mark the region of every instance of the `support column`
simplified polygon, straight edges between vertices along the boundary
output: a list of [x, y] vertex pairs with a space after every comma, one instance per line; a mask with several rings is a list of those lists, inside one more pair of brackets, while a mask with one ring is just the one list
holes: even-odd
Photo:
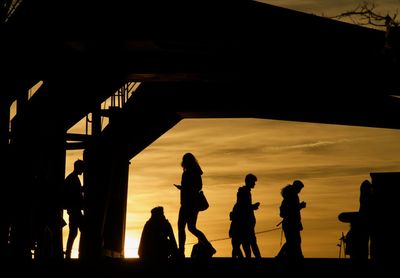
[[32, 162], [33, 156], [29, 147], [28, 138], [32, 140], [31, 136], [33, 135], [32, 118], [28, 123], [27, 119], [31, 117], [24, 117], [25, 109], [28, 97], [27, 92], [19, 92], [17, 100], [17, 106], [18, 112], [12, 123], [12, 134], [10, 146], [12, 149], [12, 154], [10, 154], [10, 190], [11, 192], [9, 197], [10, 203], [8, 210], [11, 216], [11, 222], [9, 243], [10, 256], [20, 259], [24, 259], [31, 258], [32, 241], [31, 202], [31, 198], [33, 190], [32, 168]]
[[13, 123], [13, 131], [12, 146], [14, 151], [13, 156], [13, 175], [14, 200], [10, 210], [13, 214], [13, 222], [11, 230], [11, 245], [15, 257], [31, 258], [31, 250], [35, 250], [35, 258], [48, 259], [61, 259], [63, 255], [62, 250], [62, 223], [61, 189], [64, 181], [65, 171], [65, 133], [63, 124], [56, 118], [52, 117], [53, 113], [50, 107], [47, 112], [39, 109], [35, 112], [34, 107], [30, 107], [29, 112], [20, 108], [28, 104], [23, 97], [20, 105], [18, 104], [18, 114]]
[[9, 168], [8, 170], [9, 162], [9, 130], [10, 108], [10, 103], [7, 96], [1, 95], [0, 98], [0, 162], [2, 166], [0, 168], [0, 175], [3, 179], [2, 191], [5, 197], [0, 203], [0, 258], [7, 256], [8, 250], [8, 237], [10, 225], [11, 225], [9, 211], [10, 213], [9, 205], [10, 197], [9, 199], [11, 193], [9, 189], [10, 185], [9, 181]]
[[[38, 239], [37, 237], [39, 250], [37, 255], [45, 259], [63, 259], [63, 253], [62, 230], [63, 229], [62, 206], [61, 202], [62, 198], [62, 187], [64, 182], [65, 172], [65, 160], [66, 156], [65, 143], [65, 133], [62, 126], [58, 123], [49, 119], [43, 128], [45, 131], [41, 136], [40, 141], [37, 146], [40, 150], [41, 156], [37, 162], [42, 167], [44, 176], [42, 182], [37, 189], [38, 195], [37, 209], [38, 221], [44, 221], [38, 224], [45, 230], [39, 230]], [[39, 173], [35, 173], [35, 176], [40, 178], [41, 171], [39, 169]]]
[[[2, 96], [0, 96], [0, 150], [4, 150], [8, 146], [9, 140], [9, 131], [10, 111], [10, 103], [8, 99], [8, 97]], [[6, 164], [1, 164], [4, 165]]]
[[127, 199], [129, 171], [129, 161], [128, 161], [122, 157], [119, 157], [114, 159], [114, 164], [112, 183], [108, 192], [108, 201], [105, 221], [104, 230], [104, 243], [105, 255], [111, 257], [124, 257], [124, 249], [125, 239], [126, 221]]
[[84, 159], [86, 166], [84, 177], [85, 202], [86, 206], [85, 213], [85, 226], [81, 233], [80, 244], [80, 253], [79, 257], [85, 259], [96, 259], [105, 256], [122, 257], [124, 245], [127, 192], [129, 161], [109, 146], [105, 144], [100, 145], [93, 145], [85, 150], [84, 155]]
[[81, 232], [79, 251], [79, 258], [86, 259], [95, 259], [103, 257], [103, 235], [104, 223], [106, 212], [107, 194], [109, 183], [111, 179], [111, 170], [112, 166], [111, 154], [106, 148], [104, 149], [98, 145], [92, 145], [84, 151], [83, 158], [85, 162], [85, 167], [84, 180], [83, 184], [85, 197], [84, 226]]

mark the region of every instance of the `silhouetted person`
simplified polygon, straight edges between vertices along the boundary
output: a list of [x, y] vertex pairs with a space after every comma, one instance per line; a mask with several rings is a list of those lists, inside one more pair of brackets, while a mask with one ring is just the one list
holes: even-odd
[[300, 232], [304, 229], [303, 228], [301, 220], [301, 215], [300, 210], [306, 207], [306, 202], [300, 202], [298, 195], [304, 186], [302, 182], [298, 180], [295, 180], [292, 185], [288, 185], [281, 189], [281, 194], [283, 198], [280, 208], [280, 215], [283, 219], [282, 222], [282, 228], [285, 236], [286, 242], [282, 247], [277, 257], [282, 257], [286, 258], [291, 261], [301, 259], [303, 258], [303, 255], [301, 247], [301, 236]]
[[151, 216], [144, 226], [141, 236], [138, 252], [139, 257], [142, 259], [154, 261], [161, 261], [176, 258], [177, 254], [177, 245], [171, 224], [165, 217], [163, 207], [159, 206], [152, 209], [151, 212]]
[[368, 180], [364, 180], [361, 184], [360, 188], [359, 203], [359, 212], [343, 213], [339, 215], [339, 220], [350, 223], [350, 228], [345, 238], [346, 246], [346, 253], [352, 259], [359, 262], [368, 260], [370, 247], [369, 246], [372, 227], [371, 218], [373, 210], [372, 205], [373, 200], [372, 197], [372, 183]]
[[361, 184], [360, 189], [360, 193], [359, 200], [360, 204], [359, 209], [359, 214], [360, 236], [360, 259], [367, 260], [369, 256], [369, 248], [370, 238], [372, 226], [371, 221], [373, 210], [373, 190], [371, 182], [368, 180], [364, 180]]
[[178, 229], [179, 257], [184, 258], [185, 256], [185, 248], [186, 236], [185, 229], [187, 224], [188, 230], [195, 236], [196, 236], [200, 244], [206, 248], [212, 256], [216, 251], [206, 237], [203, 232], [196, 228], [197, 219], [199, 211], [197, 206], [197, 202], [200, 190], [202, 190], [202, 176], [203, 172], [195, 156], [191, 153], [185, 153], [182, 159], [181, 165], [183, 169], [181, 180], [181, 184], [179, 185], [174, 184], [180, 191], [180, 207], [178, 221]]
[[240, 245], [242, 245], [246, 258], [251, 258], [252, 251], [256, 258], [261, 258], [261, 256], [255, 233], [256, 217], [253, 211], [259, 209], [260, 202], [252, 203], [252, 198], [251, 191], [255, 186], [257, 178], [254, 174], [248, 174], [245, 178], [245, 185], [239, 187], [237, 194], [237, 200], [231, 213], [229, 214], [232, 221], [229, 234], [232, 239], [232, 257], [237, 258], [241, 258], [241, 254]]
[[83, 212], [82, 214], [83, 206], [83, 189], [79, 177], [84, 171], [85, 166], [83, 161], [78, 159], [74, 164], [74, 168], [73, 172], [69, 174], [65, 180], [64, 189], [64, 205], [66, 209], [69, 216], [69, 234], [68, 236], [65, 254], [65, 258], [68, 259], [71, 257], [71, 253], [74, 241], [77, 236], [78, 230], [82, 231], [83, 219]]

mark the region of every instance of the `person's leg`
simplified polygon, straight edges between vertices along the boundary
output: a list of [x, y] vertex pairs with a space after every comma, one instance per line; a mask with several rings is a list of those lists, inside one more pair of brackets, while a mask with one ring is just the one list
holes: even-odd
[[197, 211], [191, 211], [188, 216], [188, 220], [187, 222], [188, 226], [188, 230], [194, 235], [197, 237], [200, 242], [204, 244], [208, 243], [208, 241], [206, 237], [203, 232], [200, 231], [196, 226], [197, 221], [198, 213]]
[[211, 253], [214, 254], [217, 252], [208, 240], [203, 232], [198, 229], [197, 230], [196, 223], [197, 223], [198, 211], [196, 210], [191, 210], [188, 215], [188, 219], [187, 223], [188, 225], [188, 229], [191, 233], [197, 237], [200, 243], [201, 243], [210, 249]]
[[303, 256], [301, 248], [301, 240], [300, 231], [298, 230], [288, 230], [284, 232], [286, 233], [285, 234], [287, 246], [287, 254], [289, 259], [295, 261], [296, 261], [303, 258]]
[[296, 259], [300, 259], [304, 258], [302, 251], [301, 244], [301, 236], [300, 231], [296, 231], [293, 233], [294, 247], [294, 255]]
[[248, 239], [244, 239], [246, 240], [242, 240], [242, 245], [245, 255], [246, 258], [249, 259], [251, 258], [251, 249], [250, 244]]
[[276, 257], [277, 258], [281, 258], [286, 256], [286, 241], [281, 247], [281, 248]]
[[75, 216], [72, 212], [69, 216], [69, 232], [66, 247], [66, 251], [65, 258], [69, 259], [71, 257], [71, 253], [74, 241], [77, 236], [78, 232], [78, 226], [79, 228], [78, 221]]
[[261, 258], [261, 254], [258, 246], [256, 237], [254, 233], [253, 234], [250, 239], [250, 245], [253, 253], [256, 259], [257, 258]]
[[286, 242], [285, 243], [285, 252], [286, 258], [290, 259], [293, 258], [294, 254], [294, 242], [292, 232], [290, 229], [284, 229], [284, 234]]
[[184, 249], [185, 251], [185, 247], [186, 235], [185, 230], [187, 222], [187, 213], [183, 207], [181, 207], [179, 211], [178, 222], [178, 256], [184, 257], [185, 256]]
[[232, 257], [235, 258], [243, 258], [243, 255], [240, 248], [240, 240], [238, 238], [234, 237], [233, 237], [231, 241], [232, 245]]
[[[84, 228], [85, 227], [84, 216], [82, 212], [82, 211], [79, 210], [79, 216], [78, 229], [81, 235], [82, 233], [82, 231]], [[81, 252], [81, 245], [79, 241], [78, 252], [78, 256], [80, 256]]]

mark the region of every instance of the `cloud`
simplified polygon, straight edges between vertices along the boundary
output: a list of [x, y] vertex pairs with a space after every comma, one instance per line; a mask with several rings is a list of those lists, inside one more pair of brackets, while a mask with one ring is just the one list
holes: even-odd
[[264, 151], [269, 152], [279, 152], [296, 151], [301, 150], [307, 152], [315, 152], [328, 151], [330, 147], [333, 147], [339, 144], [343, 143], [347, 143], [351, 140], [349, 139], [340, 139], [342, 140], [332, 141], [317, 141], [299, 144], [294, 145], [278, 146], [273, 146], [269, 147]]

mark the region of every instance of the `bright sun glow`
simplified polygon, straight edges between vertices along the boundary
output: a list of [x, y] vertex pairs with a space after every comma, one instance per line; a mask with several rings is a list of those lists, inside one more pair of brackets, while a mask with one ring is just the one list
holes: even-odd
[[138, 253], [139, 239], [137, 238], [132, 237], [129, 235], [127, 235], [125, 239], [125, 243], [124, 250], [125, 248], [124, 254], [125, 252], [125, 258], [138, 258]]

